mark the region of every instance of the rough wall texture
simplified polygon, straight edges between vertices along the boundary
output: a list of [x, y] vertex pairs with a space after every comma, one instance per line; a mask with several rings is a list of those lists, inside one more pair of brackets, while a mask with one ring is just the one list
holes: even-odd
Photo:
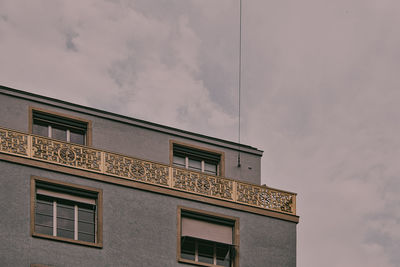
[[[28, 266], [32, 263], [46, 264], [52, 266], [154, 266], [191, 266], [178, 263], [176, 259], [177, 236], [177, 205], [238, 217], [240, 218], [240, 267], [247, 267], [292, 267], [296, 266], [296, 224], [281, 220], [193, 201], [163, 195], [58, 173], [48, 170], [41, 169], [0, 161], [0, 223], [1, 227], [0, 234], [0, 266]], [[31, 175], [39, 176], [56, 180], [103, 189], [103, 249], [95, 248], [31, 237], [30, 232], [30, 179]]]

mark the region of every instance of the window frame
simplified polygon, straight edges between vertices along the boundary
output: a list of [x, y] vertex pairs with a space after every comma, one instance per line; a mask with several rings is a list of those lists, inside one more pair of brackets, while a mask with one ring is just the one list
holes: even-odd
[[[199, 266], [216, 267], [223, 267], [223, 266], [201, 262], [185, 259], [181, 257], [181, 249], [182, 227], [182, 217], [185, 217], [185, 213], [193, 214], [197, 216], [202, 217], [202, 219], [207, 220], [207, 218], [221, 220], [228, 222], [232, 224], [233, 238], [233, 245], [235, 249], [235, 253], [233, 257], [233, 262], [230, 267], [239, 267], [239, 254], [240, 236], [239, 232], [240, 226], [240, 219], [237, 217], [230, 216], [222, 214], [191, 208], [182, 206], [178, 206], [177, 209], [177, 261], [179, 262], [186, 263]], [[218, 242], [209, 241], [216, 244]]]
[[[186, 167], [182, 169], [185, 169], [207, 175], [212, 175], [221, 177], [225, 177], [225, 153], [222, 151], [212, 149], [199, 146], [182, 142], [174, 140], [170, 140], [170, 164], [172, 167], [183, 168], [175, 165], [174, 164], [174, 145], [180, 146], [190, 150], [191, 149], [195, 151], [200, 151], [204, 153], [215, 154], [219, 156], [220, 160], [218, 165], [217, 166], [217, 173], [216, 175], [208, 173], [204, 171], [199, 171], [190, 169]], [[206, 165], [205, 164], [205, 160], [204, 159], [200, 161], [202, 166]], [[186, 157], [185, 161], [186, 166], [188, 163], [188, 157]]]
[[[70, 120], [75, 121], [79, 123], [85, 124], [87, 126], [85, 136], [84, 138], [85, 142], [84, 146], [92, 146], [92, 121], [88, 120], [78, 117], [67, 114], [57, 112], [48, 110], [46, 109], [29, 106], [29, 118], [28, 133], [33, 134], [34, 117], [34, 113], [41, 113], [56, 118]], [[63, 142], [67, 142], [76, 145], [80, 145], [82, 144], [77, 144], [72, 142], [59, 140], [59, 141]], [[52, 137], [45, 136], [43, 137], [50, 138]], [[67, 126], [67, 130], [69, 130]], [[58, 139], [53, 139], [56, 140]]]
[[[36, 176], [31, 176], [31, 192], [30, 219], [31, 217], [30, 226], [31, 236], [36, 237], [71, 243], [81, 245], [94, 247], [101, 248], [103, 247], [103, 239], [102, 235], [103, 229], [103, 220], [102, 189], [100, 189], [74, 184]], [[80, 191], [85, 191], [97, 195], [97, 198], [95, 200], [96, 211], [95, 218], [95, 242], [91, 242], [79, 240], [72, 239], [64, 237], [56, 236], [40, 233], [35, 231], [35, 210], [37, 195], [38, 183], [44, 183], [64, 189]], [[71, 200], [75, 202], [80, 202], [75, 200]]]

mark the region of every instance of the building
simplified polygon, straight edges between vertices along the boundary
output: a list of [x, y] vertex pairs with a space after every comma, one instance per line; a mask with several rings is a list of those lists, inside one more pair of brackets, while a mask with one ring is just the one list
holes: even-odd
[[[0, 212], [1, 237], [0, 252], [0, 266], [206, 266], [255, 267], [266, 266], [275, 267], [296, 266], [296, 228], [299, 218], [296, 214], [296, 194], [260, 185], [261, 178], [260, 171], [262, 151], [252, 147], [152, 123], [1, 86], [0, 91]], [[236, 163], [239, 149], [241, 154], [241, 167]]]

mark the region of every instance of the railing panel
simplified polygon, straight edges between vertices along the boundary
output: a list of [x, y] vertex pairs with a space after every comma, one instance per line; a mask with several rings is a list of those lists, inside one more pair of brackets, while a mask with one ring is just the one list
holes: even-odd
[[208, 175], [190, 171], [183, 169], [173, 167], [172, 186], [175, 189], [186, 191], [188, 192], [200, 194], [222, 199], [229, 200], [233, 200], [233, 180], [227, 179], [220, 177]]
[[237, 182], [237, 202], [259, 207], [285, 212], [291, 213], [295, 213], [295, 195], [290, 193], [285, 192], [273, 189], [263, 186], [254, 185], [240, 182]]
[[143, 182], [159, 185], [165, 186], [169, 186], [169, 166], [142, 160], [130, 157], [128, 157], [112, 153], [105, 152], [105, 164], [104, 173], [107, 174], [121, 177]]
[[28, 137], [29, 135], [5, 129], [0, 129], [0, 151], [4, 153], [7, 153], [16, 154], [20, 156], [29, 156], [28, 151]]
[[101, 151], [82, 146], [64, 142], [42, 137], [32, 136], [32, 150], [31, 157], [34, 159], [45, 161], [62, 165], [72, 167], [88, 170], [92, 171], [101, 172], [100, 166], [101, 164]]

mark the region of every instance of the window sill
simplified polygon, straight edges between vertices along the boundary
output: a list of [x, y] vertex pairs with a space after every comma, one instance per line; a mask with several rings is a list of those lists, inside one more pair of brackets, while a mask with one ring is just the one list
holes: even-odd
[[[93, 243], [79, 240], [75, 240], [67, 238], [55, 236], [45, 235], [47, 234], [35, 233], [36, 232], [32, 233], [33, 238], [34, 237], [40, 238], [53, 240], [63, 242], [69, 243], [86, 246], [98, 248], [102, 248], [104, 244], [100, 243]], [[215, 265], [210, 265], [213, 266]]]
[[182, 263], [185, 263], [198, 266], [216, 267], [223, 267], [225, 266], [211, 264], [199, 262], [194, 261], [181, 258], [179, 258], [178, 261]]

